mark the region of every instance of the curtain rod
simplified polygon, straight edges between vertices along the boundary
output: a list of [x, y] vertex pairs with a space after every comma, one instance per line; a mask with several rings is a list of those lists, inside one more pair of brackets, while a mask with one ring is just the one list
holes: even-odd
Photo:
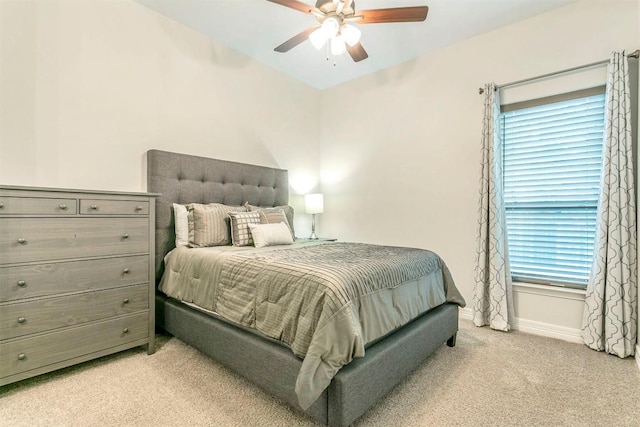
[[[498, 89], [516, 85], [522, 83], [537, 80], [556, 75], [567, 73], [578, 70], [592, 67], [608, 63], [609, 61], [608, 59], [584, 65], [574, 67], [562, 70], [541, 75], [508, 83], [496, 86], [496, 89]], [[626, 58], [634, 58], [638, 59], [640, 56], [640, 50], [636, 50], [628, 54]], [[484, 94], [484, 88], [479, 88], [478, 90], [479, 94]]]

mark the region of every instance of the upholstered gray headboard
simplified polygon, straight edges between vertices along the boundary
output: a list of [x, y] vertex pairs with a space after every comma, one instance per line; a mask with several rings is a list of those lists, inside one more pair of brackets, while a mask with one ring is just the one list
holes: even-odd
[[156, 150], [148, 150], [147, 155], [147, 192], [160, 193], [156, 203], [155, 239], [156, 269], [156, 280], [160, 279], [163, 269], [163, 258], [175, 245], [174, 221], [172, 203], [186, 204], [191, 203], [220, 203], [237, 207], [247, 202], [255, 206], [268, 207], [287, 205], [289, 197], [288, 174], [286, 170]]

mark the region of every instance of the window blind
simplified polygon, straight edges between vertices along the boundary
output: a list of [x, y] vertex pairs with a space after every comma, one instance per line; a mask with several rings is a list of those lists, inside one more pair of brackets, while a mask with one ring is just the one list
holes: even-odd
[[586, 286], [592, 261], [601, 170], [605, 103], [604, 93], [508, 111], [501, 114], [504, 180], [503, 184], [511, 275], [514, 280]]

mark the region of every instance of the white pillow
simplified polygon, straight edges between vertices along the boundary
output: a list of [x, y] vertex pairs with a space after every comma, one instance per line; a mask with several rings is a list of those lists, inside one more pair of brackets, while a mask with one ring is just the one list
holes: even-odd
[[256, 249], [257, 248], [268, 246], [278, 245], [293, 244], [293, 239], [289, 227], [284, 223], [275, 223], [271, 224], [247, 224], [251, 232]]
[[188, 246], [189, 242], [188, 229], [188, 214], [187, 207], [184, 205], [173, 203], [174, 214], [175, 230], [175, 247], [184, 246]]

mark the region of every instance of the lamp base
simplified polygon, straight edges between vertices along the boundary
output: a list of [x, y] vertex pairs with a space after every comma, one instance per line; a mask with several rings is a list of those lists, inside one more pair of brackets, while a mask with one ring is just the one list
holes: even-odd
[[312, 231], [311, 235], [309, 239], [312, 240], [317, 240], [318, 238], [318, 237], [315, 232], [315, 215], [317, 214], [312, 214]]

